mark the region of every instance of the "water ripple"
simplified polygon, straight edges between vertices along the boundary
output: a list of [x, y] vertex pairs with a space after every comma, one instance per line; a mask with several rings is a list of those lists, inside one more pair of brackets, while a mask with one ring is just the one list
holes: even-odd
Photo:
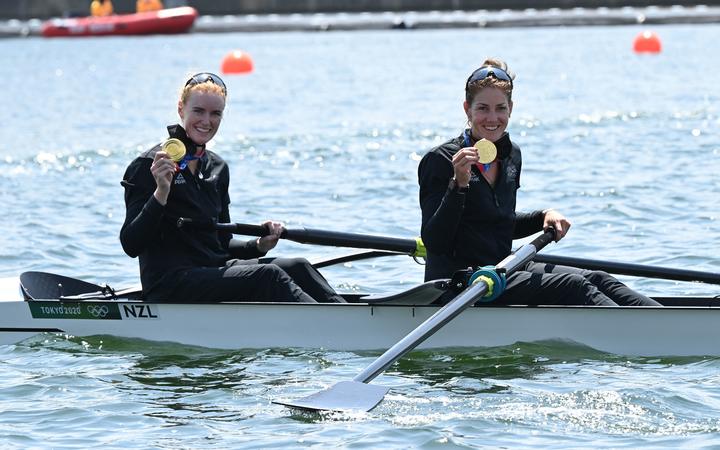
[[[508, 60], [517, 74], [510, 132], [523, 150], [523, 171], [518, 206], [522, 211], [555, 206], [574, 222], [569, 237], [545, 250], [550, 253], [717, 272], [720, 199], [719, 86], [715, 78], [720, 62], [696, 42], [716, 42], [720, 37], [717, 25], [660, 27], [666, 44], [662, 54], [648, 57], [628, 53], [637, 27], [445, 30], [403, 32], [263, 33], [242, 36], [243, 47], [255, 57], [255, 74], [226, 78], [230, 94], [225, 120], [213, 147], [231, 166], [232, 219], [255, 224], [270, 218], [295, 226], [414, 238], [419, 232], [417, 165], [426, 150], [461, 132], [465, 124], [462, 83], [481, 58], [477, 43]], [[392, 387], [386, 399], [371, 413], [304, 415], [272, 403], [276, 399], [300, 397], [356, 376], [378, 354], [299, 350], [223, 351], [100, 336], [91, 338], [45, 335], [17, 345], [0, 347], [0, 439], [7, 448], [440, 448], [686, 448], [720, 447], [720, 396], [717, 358], [626, 358], [563, 342], [522, 343], [492, 349], [415, 351], [373, 382]], [[227, 51], [237, 45], [237, 35], [190, 35], [96, 40], [13, 40], [3, 43], [3, 54], [14, 63], [4, 78], [8, 86], [34, 86], [31, 91], [5, 91], [10, 106], [0, 113], [4, 133], [0, 142], [0, 202], [4, 207], [0, 276], [9, 278], [25, 270], [49, 271], [121, 287], [138, 283], [137, 261], [123, 254], [117, 236], [124, 217], [123, 192], [119, 184], [129, 160], [164, 138], [164, 126], [176, 121], [176, 92], [189, 72], [212, 69]], [[405, 256], [350, 263], [322, 270], [336, 288], [354, 292], [395, 292], [422, 281], [424, 268]], [[652, 295], [720, 295], [715, 285], [622, 277], [635, 288]], [[340, 249], [281, 242], [274, 254], [323, 258], [347, 253]]]

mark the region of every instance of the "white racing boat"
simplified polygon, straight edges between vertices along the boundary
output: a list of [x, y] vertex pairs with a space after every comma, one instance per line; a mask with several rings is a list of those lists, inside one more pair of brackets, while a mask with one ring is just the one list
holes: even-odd
[[[26, 272], [21, 277], [3, 279], [0, 283], [0, 344], [16, 343], [39, 333], [60, 333], [76, 336], [109, 335], [226, 349], [299, 347], [335, 350], [371, 350], [388, 348], [441, 308], [432, 304], [447, 289], [448, 279], [424, 283], [403, 292], [386, 296], [347, 295], [348, 304], [244, 303], [187, 304], [183, 303], [150, 303], [141, 301], [138, 289], [119, 291], [67, 277], [39, 272]], [[422, 343], [421, 348], [458, 347], [489, 347], [544, 340], [570, 340], [602, 351], [627, 355], [720, 355], [720, 298], [668, 297], [655, 299], [667, 307], [590, 307], [546, 306], [538, 307], [481, 305], [469, 308]]]
[[[0, 344], [15, 343], [41, 333], [60, 333], [75, 336], [108, 335], [226, 349], [285, 348], [313, 348], [333, 350], [372, 350], [388, 348], [443, 308], [434, 303], [456, 280], [439, 280], [423, 283], [403, 292], [386, 295], [346, 294], [346, 304], [304, 304], [283, 302], [263, 303], [240, 302], [191, 304], [176, 302], [150, 303], [142, 300], [139, 287], [117, 290], [73, 278], [42, 272], [25, 272], [20, 277], [0, 279]], [[655, 299], [666, 307], [502, 306], [485, 303], [467, 308], [464, 312], [445, 321], [418, 343], [421, 348], [459, 347], [490, 347], [545, 340], [568, 340], [607, 352], [628, 355], [720, 355], [720, 297], [667, 297]], [[420, 240], [382, 237], [308, 229], [286, 230], [283, 237], [297, 242], [380, 250], [366, 251], [315, 263], [318, 268], [359, 259], [402, 254], [421, 256], [424, 249]], [[538, 254], [534, 250], [531, 257], [537, 261], [603, 270], [618, 274], [720, 284], [720, 274]], [[243, 224], [213, 224], [240, 234], [261, 235], [264, 228]]]

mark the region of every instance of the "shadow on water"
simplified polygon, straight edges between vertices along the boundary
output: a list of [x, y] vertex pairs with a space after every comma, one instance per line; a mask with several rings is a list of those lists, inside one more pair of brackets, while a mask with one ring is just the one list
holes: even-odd
[[[453, 376], [491, 377], [501, 379], [530, 376], [542, 372], [544, 367], [556, 364], [569, 364], [587, 362], [625, 363], [630, 364], [681, 365], [716, 360], [720, 361], [720, 357], [700, 356], [656, 356], [650, 357], [621, 355], [604, 352], [576, 342], [563, 340], [547, 340], [531, 342], [517, 342], [511, 345], [480, 348], [450, 347], [430, 350], [414, 350], [399, 360], [385, 372], [406, 376], [421, 376], [429, 381], [440, 381]], [[56, 335], [51, 339], [46, 336], [32, 338], [24, 343], [27, 348], [47, 348], [67, 354], [112, 354], [130, 357], [135, 360], [135, 367], [144, 370], [161, 370], [170, 366], [191, 369], [214, 369], [221, 366], [233, 366], [237, 369], [256, 364], [271, 366], [281, 360], [310, 362], [313, 370], [327, 369], [337, 364], [346, 364], [356, 358], [372, 361], [380, 355], [381, 351], [340, 352], [299, 348], [241, 349], [220, 349], [133, 338], [122, 338], [110, 335], [100, 335], [85, 337]]]
[[[311, 361], [315, 364], [328, 365], [322, 358], [324, 354], [306, 351], [282, 350], [226, 350], [184, 345], [170, 342], [161, 342], [101, 335], [81, 338], [61, 335], [48, 335], [26, 342], [23, 346], [37, 352], [47, 353], [51, 359], [86, 361], [102, 359], [107, 370], [88, 375], [92, 382], [110, 388], [139, 407], [143, 415], [161, 420], [171, 426], [186, 424], [193, 420], [228, 422], [250, 419], [268, 408], [270, 395], [278, 384], [286, 383], [290, 373], [297, 368], [297, 360]], [[77, 371], [74, 377], [85, 377]]]
[[[410, 377], [421, 383], [435, 386], [446, 385], [450, 390], [465, 389], [450, 382], [457, 379], [491, 380], [533, 379], [546, 373], [558, 365], [579, 367], [588, 364], [632, 365], [637, 366], [650, 365], [657, 366], [678, 366], [716, 361], [720, 361], [718, 357], [631, 357], [603, 352], [578, 343], [567, 341], [549, 340], [551, 341], [521, 342], [506, 346], [477, 349], [453, 348], [425, 351], [413, 351], [390, 368], [388, 374]], [[501, 392], [505, 387], [490, 384], [472, 392]]]
[[[348, 372], [342, 377], [351, 377], [379, 356], [380, 352], [336, 352], [302, 349], [226, 350], [110, 336], [75, 337], [58, 335], [53, 339], [34, 339], [26, 342], [27, 348], [39, 348], [74, 356], [100, 355], [117, 357], [128, 364], [122, 375], [135, 382], [134, 388], [170, 390], [178, 394], [190, 394], [210, 390], [224, 390], [240, 393], [252, 392], [258, 394], [316, 377], [327, 370]], [[562, 366], [566, 370], [579, 369], [584, 366], [601, 364], [614, 366], [653, 367], [689, 366], [695, 364], [711, 365], [720, 364], [720, 357], [641, 357], [610, 354], [574, 342], [551, 340], [534, 342], [519, 342], [512, 345], [487, 348], [452, 348], [412, 351], [385, 371], [385, 375], [459, 393], [469, 390], [475, 393], [504, 391], [503, 383], [495, 383], [488, 380], [536, 379]], [[474, 381], [468, 384], [457, 380]]]
[[[490, 411], [509, 420], [535, 420], [535, 416], [523, 419], [506, 405], [517, 403], [522, 414], [530, 414], [538, 404], [547, 409], [557, 407], [569, 411], [580, 403], [594, 415], [603, 409], [592, 403], [594, 396], [608, 396], [622, 385], [627, 392], [615, 395], [624, 406], [657, 401], [659, 393], [647, 394], [643, 386], [674, 373], [697, 382], [712, 383], [705, 375], [720, 368], [720, 357], [629, 357], [601, 352], [579, 344], [562, 341], [520, 342], [507, 346], [487, 348], [452, 348], [412, 351], [373, 382], [392, 389], [380, 406], [369, 413], [307, 413], [274, 405], [271, 400], [303, 397], [337, 382], [351, 379], [382, 352], [337, 352], [301, 349], [225, 350], [161, 342], [103, 336], [78, 338], [59, 335], [47, 335], [27, 342], [20, 347], [39, 355], [49, 366], [42, 382], [59, 377], [71, 385], [91, 385], [124, 399], [117, 406], [160, 421], [169, 427], [180, 426], [193, 422], [227, 424], [278, 417], [306, 424], [374, 421], [379, 417], [402, 422], [406, 416], [422, 423], [427, 415], [439, 418], [454, 417], [461, 410], [483, 420]], [[671, 389], [661, 402], [676, 410], [678, 401]], [[647, 380], [634, 387], [627, 387], [627, 372]], [[72, 369], [56, 374], [55, 365]]]
[[332, 359], [339, 353], [305, 349], [220, 349], [132, 338], [122, 338], [110, 335], [100, 335], [85, 337], [78, 337], [58, 334], [39, 336], [24, 342], [25, 347], [54, 353], [81, 357], [95, 355], [117, 357], [130, 364], [124, 375], [144, 386], [187, 389], [192, 392], [201, 389], [234, 389], [241, 388], [248, 384], [260, 382], [267, 386], [284, 385], [291, 375], [304, 370], [316, 373], [337, 363]]

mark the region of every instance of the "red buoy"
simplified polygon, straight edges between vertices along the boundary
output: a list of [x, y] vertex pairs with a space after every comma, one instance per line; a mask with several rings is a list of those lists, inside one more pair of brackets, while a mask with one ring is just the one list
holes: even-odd
[[253, 62], [250, 56], [245, 52], [238, 50], [234, 50], [227, 54], [223, 59], [221, 67], [222, 74], [243, 74], [252, 72], [253, 68]]
[[657, 53], [661, 52], [662, 45], [658, 35], [651, 31], [643, 31], [637, 35], [634, 41], [633, 47], [634, 53]]

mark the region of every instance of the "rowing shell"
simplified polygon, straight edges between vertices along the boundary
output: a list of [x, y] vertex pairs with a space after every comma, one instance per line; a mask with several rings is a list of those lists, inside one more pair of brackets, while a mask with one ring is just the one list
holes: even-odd
[[[309, 348], [333, 350], [371, 350], [388, 348], [437, 311], [439, 307], [425, 304], [440, 291], [437, 283], [429, 282], [402, 293], [386, 297], [358, 297], [346, 304], [241, 303], [192, 304], [178, 303], [151, 303], [125, 298], [113, 300], [25, 300], [20, 291], [18, 278], [0, 279], [0, 344], [16, 343], [39, 333], [60, 333], [76, 336], [108, 335], [226, 349], [291, 348]], [[566, 340], [615, 354], [646, 356], [681, 356], [720, 355], [720, 298], [674, 297], [656, 299], [668, 307], [502, 306], [479, 306], [470, 308], [423, 343], [420, 348], [505, 346], [518, 342]]]

